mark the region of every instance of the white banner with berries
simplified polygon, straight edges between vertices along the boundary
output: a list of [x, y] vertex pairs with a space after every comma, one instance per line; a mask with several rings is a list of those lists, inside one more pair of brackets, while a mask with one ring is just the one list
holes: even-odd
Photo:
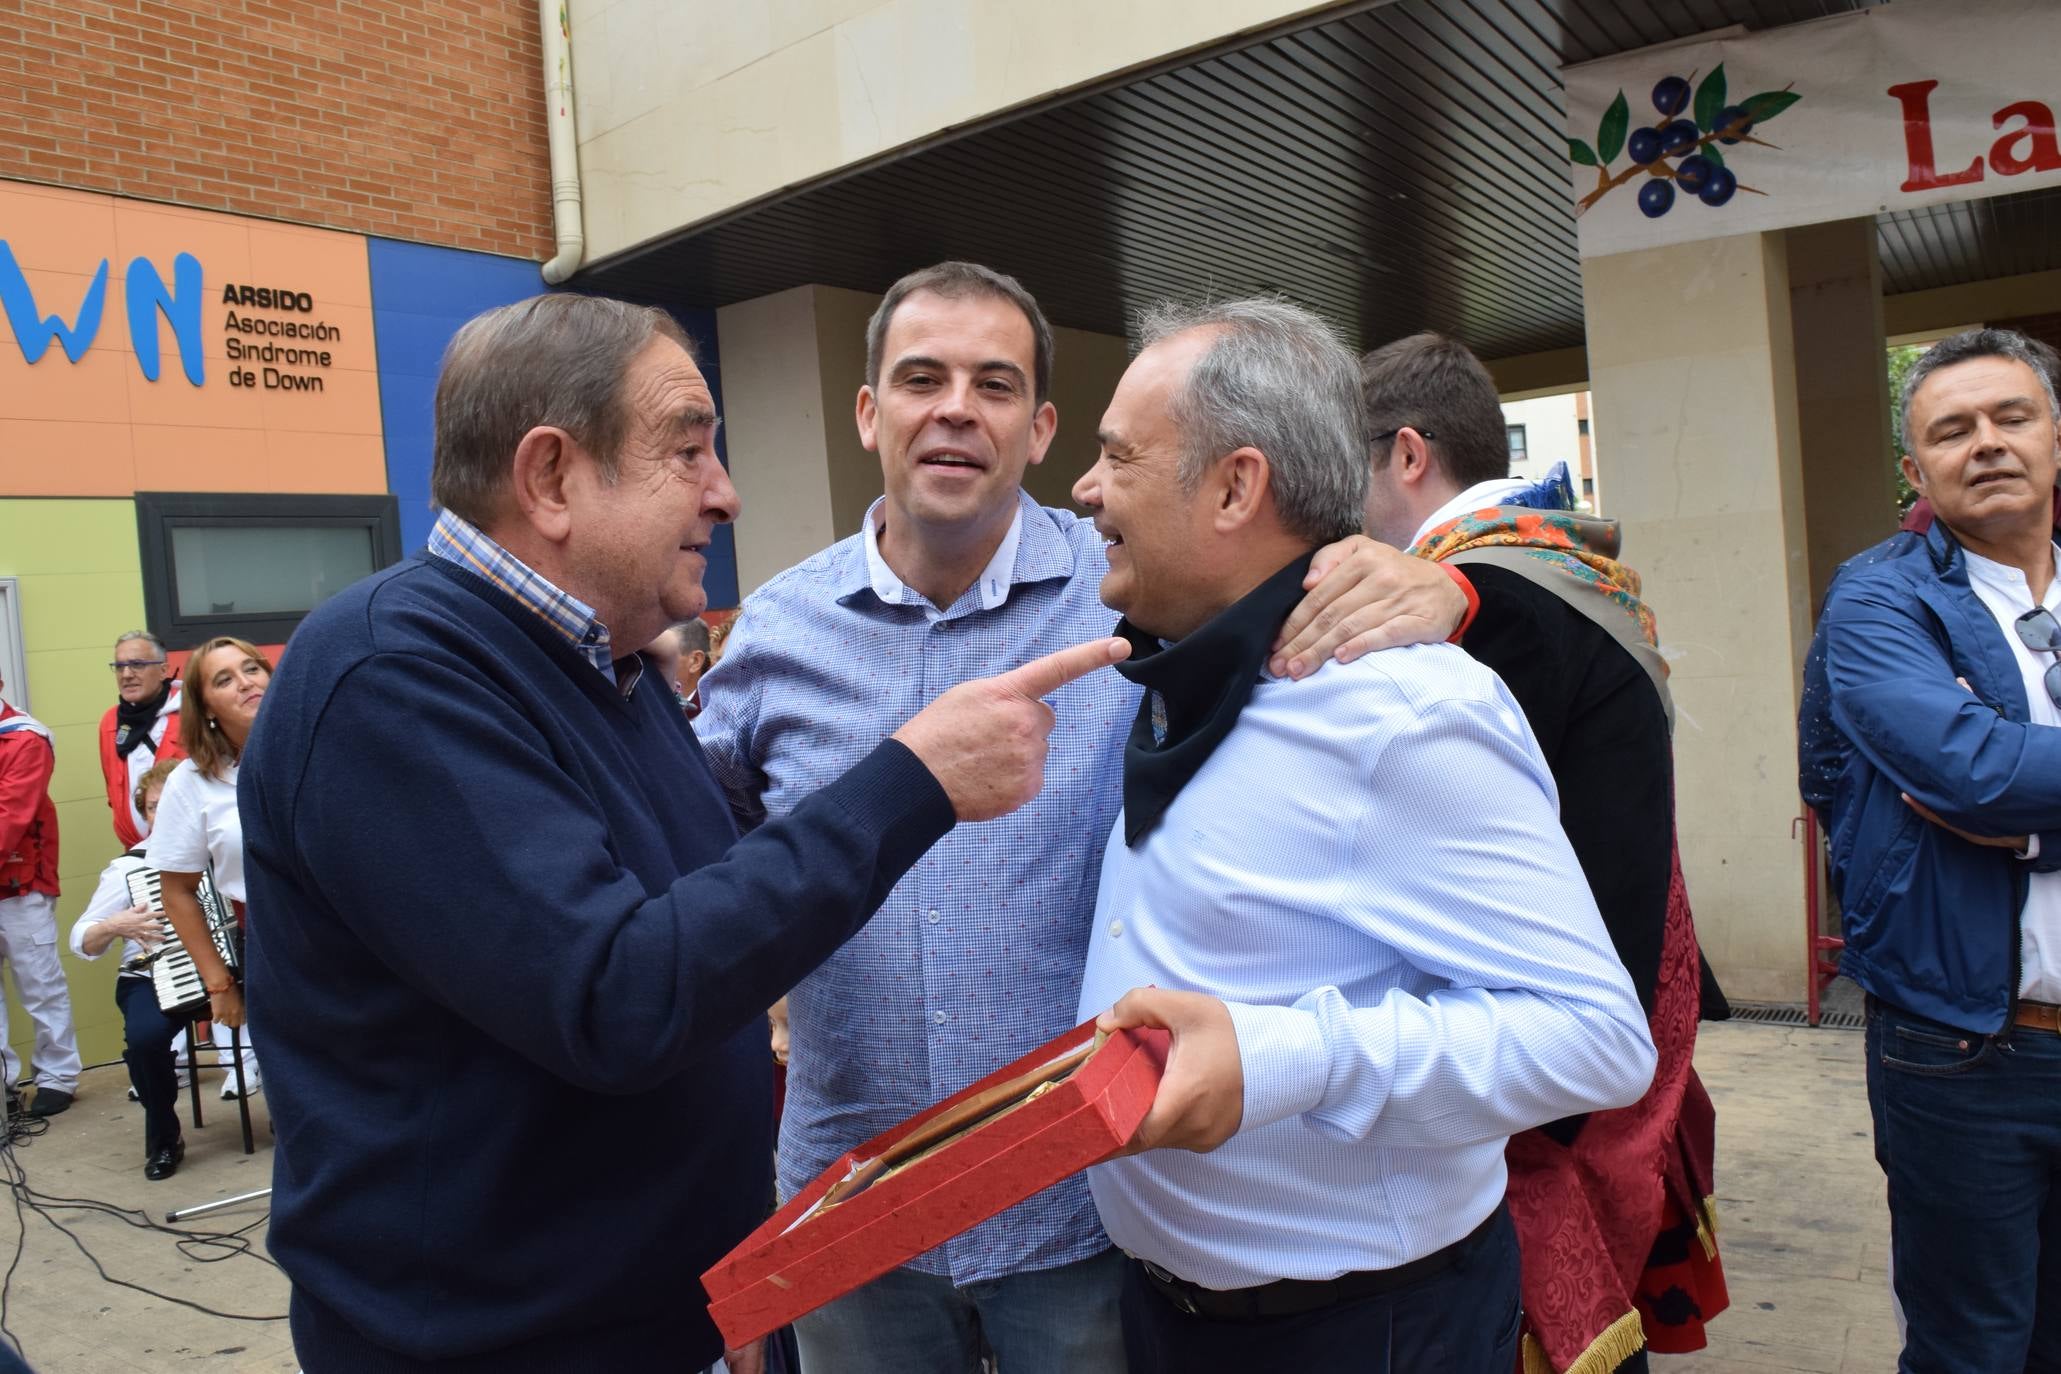
[[1583, 258], [2061, 185], [2061, 141], [2057, 141], [2054, 103], [2061, 98], [2061, 0], [1900, 0], [1893, 4], [1754, 34], [1737, 29], [1566, 69], [1570, 164]]

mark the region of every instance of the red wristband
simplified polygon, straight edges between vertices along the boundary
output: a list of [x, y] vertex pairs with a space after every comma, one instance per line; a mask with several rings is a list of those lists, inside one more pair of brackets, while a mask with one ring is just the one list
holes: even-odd
[[1466, 608], [1461, 620], [1446, 642], [1459, 645], [1478, 613], [1480, 606], [1479, 594], [1461, 569], [1450, 564], [1440, 563], [1439, 567], [1451, 577], [1466, 599]]

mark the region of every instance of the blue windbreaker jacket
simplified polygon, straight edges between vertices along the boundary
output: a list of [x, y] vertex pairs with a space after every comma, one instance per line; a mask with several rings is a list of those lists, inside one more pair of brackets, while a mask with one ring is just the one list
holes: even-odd
[[[2008, 1024], [2019, 974], [2019, 922], [2030, 872], [2061, 868], [2061, 729], [2033, 726], [2013, 648], [1969, 584], [1964, 553], [1947, 528], [1937, 523], [1921, 537], [1902, 536], [1848, 564], [1832, 585], [1808, 663], [1799, 737], [1807, 799], [1824, 797], [1833, 881], [1843, 906], [1846, 943], [1841, 968], [1866, 990], [1909, 1011], [1978, 1033], [1997, 1034]], [[1963, 830], [1986, 835], [2039, 834], [2039, 858], [2021, 862], [2010, 850], [1976, 845], [1926, 821], [1902, 801], [1905, 792]]]

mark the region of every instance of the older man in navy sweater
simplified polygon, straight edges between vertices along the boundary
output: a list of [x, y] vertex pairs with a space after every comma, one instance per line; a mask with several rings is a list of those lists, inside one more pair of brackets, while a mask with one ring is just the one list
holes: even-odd
[[293, 1281], [293, 1339], [308, 1372], [696, 1369], [721, 1349], [696, 1277], [758, 1222], [770, 1191], [771, 1109], [762, 1010], [860, 927], [910, 864], [955, 824], [1009, 812], [1038, 791], [1051, 712], [1038, 698], [1124, 654], [1122, 642], [1099, 640], [949, 691], [816, 796], [741, 841], [689, 726], [635, 649], [703, 608], [704, 553], [716, 525], [734, 518], [738, 499], [713, 451], [714, 402], [679, 327], [657, 310], [554, 295], [488, 312], [454, 338], [439, 382], [433, 495], [442, 510], [425, 553], [326, 602], [297, 632], [248, 746], [240, 789], [251, 899], [250, 998], [278, 1134], [271, 1248]]

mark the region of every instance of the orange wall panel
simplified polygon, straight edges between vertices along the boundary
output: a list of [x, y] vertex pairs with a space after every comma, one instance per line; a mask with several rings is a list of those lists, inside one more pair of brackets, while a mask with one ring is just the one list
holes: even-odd
[[213, 282], [250, 280], [251, 273], [249, 221], [229, 216], [195, 214], [145, 202], [116, 201], [116, 246], [112, 255], [111, 270], [118, 276], [125, 273], [130, 262], [138, 256], [150, 258], [168, 278], [174, 254], [187, 251], [200, 259]]
[[[376, 493], [385, 491], [384, 450], [380, 437], [240, 429], [214, 429], [186, 426], [136, 426], [136, 491], [323, 493]], [[193, 474], [203, 470], [210, 474], [206, 483], [196, 481]]]
[[7, 218], [7, 239], [23, 269], [78, 272], [80, 263], [115, 254], [114, 198], [22, 183], [0, 183], [0, 210]]
[[[360, 236], [19, 183], [0, 182], [0, 237], [15, 255], [15, 269], [0, 260], [0, 294], [12, 287], [18, 314], [27, 291], [34, 319], [58, 318], [84, 336], [82, 309], [102, 261], [108, 263], [98, 325], [76, 363], [55, 339], [32, 366], [15, 337], [13, 316], [0, 313], [0, 432], [20, 439], [0, 449], [0, 496], [128, 496], [138, 490], [364, 492], [387, 491], [370, 280], [365, 239]], [[140, 260], [152, 268], [175, 302], [132, 326], [128, 306], [131, 271]], [[148, 378], [137, 350], [137, 324], [158, 344], [159, 376]], [[328, 357], [314, 360], [248, 354], [266, 346]], [[196, 340], [201, 380], [188, 378], [184, 343]], [[199, 263], [198, 285], [178, 279], [181, 254]], [[243, 287], [281, 292], [288, 300], [241, 299]], [[305, 338], [270, 330], [316, 327], [333, 337]], [[225, 303], [224, 290], [234, 284], [239, 300]], [[145, 289], [149, 273], [138, 267], [138, 290]], [[232, 360], [232, 343], [247, 351]]]
[[134, 431], [128, 423], [0, 418], [0, 476], [4, 476], [9, 494], [28, 497], [75, 496], [115, 497], [128, 496], [135, 489]]
[[[77, 364], [68, 360], [59, 344], [53, 344], [36, 365], [27, 365], [9, 337], [0, 331], [0, 418], [125, 423], [130, 419], [128, 385], [135, 364], [130, 354], [97, 348], [86, 353]], [[9, 463], [14, 455], [0, 453], [0, 465]], [[45, 300], [39, 288], [39, 305]], [[71, 307], [58, 308], [72, 314]], [[10, 470], [0, 466], [0, 474]]]
[[195, 425], [140, 425], [132, 427], [136, 452], [133, 468], [134, 491], [274, 491], [265, 434], [256, 428], [213, 428]]
[[313, 232], [294, 226], [253, 221], [249, 222], [250, 280], [259, 286], [274, 281], [287, 282], [315, 293], [328, 309], [357, 308], [365, 313], [368, 330], [373, 302], [363, 239], [358, 235]]

